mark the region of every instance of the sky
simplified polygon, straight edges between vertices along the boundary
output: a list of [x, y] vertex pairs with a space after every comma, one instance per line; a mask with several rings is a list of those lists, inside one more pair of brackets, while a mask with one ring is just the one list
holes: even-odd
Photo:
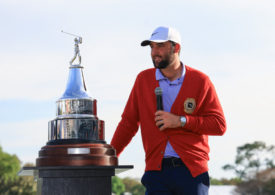
[[[54, 119], [56, 111], [55, 103], [62, 95], [65, 90], [69, 68], [69, 62], [73, 56], [74, 37], [61, 33], [61, 30], [82, 36], [84, 41], [80, 46], [80, 50], [86, 83], [89, 95], [97, 101], [98, 117], [105, 122], [106, 143], [110, 143], [112, 136], [119, 121], [137, 74], [142, 70], [153, 67], [150, 55], [150, 47], [140, 47], [140, 42], [150, 37], [153, 30], [159, 26], [170, 26], [176, 28], [182, 36], [181, 58], [182, 62], [207, 74], [214, 84], [224, 111], [227, 123], [227, 131], [224, 136], [209, 136], [210, 153], [209, 171], [210, 177], [221, 178], [229, 178], [235, 176], [231, 173], [223, 171], [221, 167], [226, 164], [234, 162], [237, 146], [256, 141], [263, 141], [268, 144], [274, 144], [275, 130], [274, 126], [275, 94], [275, 37], [275, 14], [274, 10], [275, 2], [271, 0], [195, 0], [191, 1], [183, 0], [158, 1], [132, 0], [93, 0], [89, 1], [55, 0], [42, 1], [36, 0], [0, 0], [0, 22], [1, 26], [0, 35], [0, 68], [0, 144], [5, 152], [17, 155], [23, 164], [27, 162], [34, 162], [38, 155], [38, 151], [48, 142], [48, 121]], [[120, 156], [119, 165], [134, 165], [134, 168], [118, 175], [123, 178], [127, 176], [141, 178], [144, 171], [144, 152], [139, 131]]]

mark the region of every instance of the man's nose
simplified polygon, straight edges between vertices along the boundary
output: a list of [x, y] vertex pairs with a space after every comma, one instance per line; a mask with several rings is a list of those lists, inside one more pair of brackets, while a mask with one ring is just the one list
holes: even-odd
[[159, 50], [156, 48], [151, 48], [151, 55], [153, 56], [159, 54]]

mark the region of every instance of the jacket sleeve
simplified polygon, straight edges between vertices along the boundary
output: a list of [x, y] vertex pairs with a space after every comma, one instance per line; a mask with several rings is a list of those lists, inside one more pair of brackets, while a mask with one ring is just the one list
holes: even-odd
[[186, 115], [187, 122], [185, 127], [184, 128], [191, 131], [195, 133], [209, 135], [222, 135], [225, 133], [226, 129], [226, 123], [223, 111], [217, 95], [214, 86], [208, 77], [203, 81], [205, 81], [202, 86], [200, 96], [199, 94], [198, 101], [198, 109], [195, 115]]
[[121, 120], [118, 125], [111, 141], [111, 145], [116, 149], [117, 156], [119, 156], [124, 149], [130, 142], [133, 136], [135, 136], [139, 126], [139, 121], [138, 100], [138, 92], [137, 94], [138, 86], [138, 80], [137, 78], [131, 92], [126, 105], [123, 112]]

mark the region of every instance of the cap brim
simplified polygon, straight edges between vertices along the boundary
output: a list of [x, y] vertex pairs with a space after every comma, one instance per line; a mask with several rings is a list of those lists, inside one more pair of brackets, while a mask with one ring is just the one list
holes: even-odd
[[152, 42], [159, 43], [161, 43], [169, 41], [170, 40], [145, 40], [141, 42], [141, 46], [147, 46], [148, 45]]
[[141, 42], [141, 46], [145, 46], [149, 45], [151, 41], [149, 40], [145, 40]]

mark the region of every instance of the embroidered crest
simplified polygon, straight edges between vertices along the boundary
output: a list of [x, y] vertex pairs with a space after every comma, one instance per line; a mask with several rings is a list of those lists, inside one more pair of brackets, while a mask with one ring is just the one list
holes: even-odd
[[196, 102], [194, 98], [187, 98], [184, 103], [184, 111], [188, 114], [192, 114], [196, 107]]

